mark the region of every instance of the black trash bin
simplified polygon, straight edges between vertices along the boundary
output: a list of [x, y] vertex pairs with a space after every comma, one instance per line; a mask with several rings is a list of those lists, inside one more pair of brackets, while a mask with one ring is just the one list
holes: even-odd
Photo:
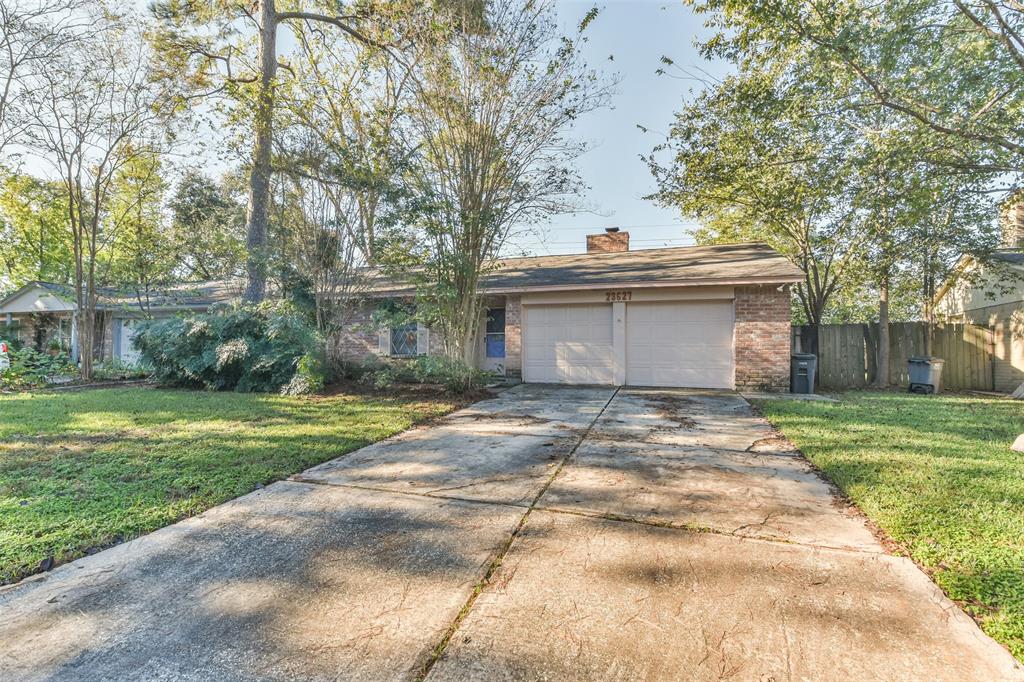
[[791, 355], [791, 382], [790, 389], [791, 393], [804, 394], [814, 394], [814, 389], [817, 359], [815, 354], [801, 353], [796, 353]]
[[941, 376], [944, 360], [937, 357], [917, 356], [908, 358], [909, 392], [930, 394], [939, 393], [941, 388]]

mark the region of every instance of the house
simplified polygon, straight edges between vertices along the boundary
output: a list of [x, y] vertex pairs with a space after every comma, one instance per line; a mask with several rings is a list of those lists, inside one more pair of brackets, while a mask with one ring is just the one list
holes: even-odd
[[[132, 344], [135, 324], [140, 320], [151, 317], [164, 317], [185, 312], [205, 312], [211, 305], [237, 299], [239, 288], [226, 282], [200, 282], [181, 284], [141, 293], [102, 287], [98, 289], [95, 358], [100, 361], [115, 360], [133, 365], [139, 357]], [[0, 338], [17, 341], [40, 350], [59, 348], [77, 357], [76, 331], [74, 322], [77, 314], [74, 289], [66, 285], [35, 281], [27, 284], [0, 301]]]
[[[480, 282], [488, 314], [481, 327], [481, 366], [530, 382], [684, 387], [788, 391], [790, 354], [790, 285], [802, 279], [802, 272], [777, 252], [760, 243], [684, 247], [629, 251], [629, 234], [613, 229], [587, 237], [587, 251], [583, 254], [502, 259]], [[387, 299], [412, 300], [412, 285], [379, 279], [371, 283], [367, 294], [371, 300], [351, 327], [332, 341], [329, 351], [337, 357], [355, 359], [371, 354], [398, 358], [441, 353], [442, 344], [430, 330], [415, 324], [383, 331], [374, 330], [370, 317], [374, 306]]]
[[1002, 392], [1012, 392], [1024, 382], [1024, 203], [1016, 195], [1004, 207], [1002, 218], [1002, 237], [1001, 248], [995, 251], [983, 263], [972, 257], [964, 257], [936, 295], [934, 306], [938, 318], [945, 321], [962, 322], [991, 327], [993, 331], [993, 366], [994, 390]]

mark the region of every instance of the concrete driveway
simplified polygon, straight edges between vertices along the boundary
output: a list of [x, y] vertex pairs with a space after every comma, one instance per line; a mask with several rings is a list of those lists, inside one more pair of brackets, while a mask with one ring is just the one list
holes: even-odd
[[218, 679], [485, 679], [1024, 680], [1022, 669], [907, 560], [886, 555], [859, 518], [845, 509], [799, 455], [785, 450], [742, 398], [728, 393], [521, 386], [449, 417], [347, 455], [183, 522], [0, 590], [0, 679]]

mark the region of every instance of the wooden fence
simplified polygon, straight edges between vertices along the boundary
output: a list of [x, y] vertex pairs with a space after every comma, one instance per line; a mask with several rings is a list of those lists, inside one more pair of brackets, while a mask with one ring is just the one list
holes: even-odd
[[[818, 351], [818, 385], [823, 389], [842, 389], [868, 386], [873, 382], [876, 372], [878, 340], [878, 324], [837, 324], [819, 326]], [[932, 334], [932, 354], [945, 360], [942, 377], [943, 386], [950, 389], [994, 390], [993, 366], [994, 348], [993, 330], [986, 327], [958, 323], [935, 325]], [[908, 382], [908, 357], [925, 354], [927, 325], [922, 322], [890, 324], [890, 379], [893, 384], [906, 386]], [[807, 341], [810, 337], [810, 327], [793, 327], [793, 351], [809, 350]]]

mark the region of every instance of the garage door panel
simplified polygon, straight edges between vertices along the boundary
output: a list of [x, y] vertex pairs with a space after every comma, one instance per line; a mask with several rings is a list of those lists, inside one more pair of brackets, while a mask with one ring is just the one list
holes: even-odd
[[523, 331], [524, 377], [525, 381], [563, 383], [614, 383], [611, 306], [606, 304], [589, 305], [529, 306], [524, 308], [525, 323]]
[[731, 301], [632, 303], [627, 306], [626, 343], [627, 383], [634, 385], [667, 386], [681, 386], [703, 388], [732, 388], [734, 380], [733, 341], [733, 311]]

